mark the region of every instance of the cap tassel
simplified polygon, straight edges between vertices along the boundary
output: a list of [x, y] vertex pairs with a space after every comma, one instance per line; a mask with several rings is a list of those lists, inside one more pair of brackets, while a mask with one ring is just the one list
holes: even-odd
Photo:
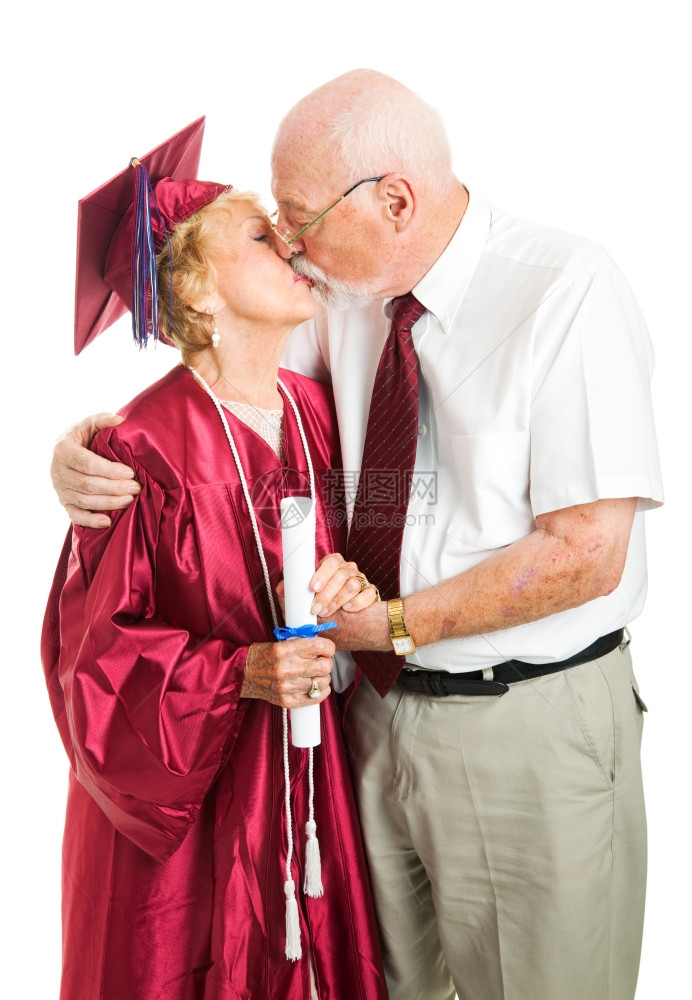
[[313, 761], [313, 748], [309, 750], [309, 818], [305, 828], [307, 836], [304, 888], [306, 895], [315, 898], [323, 896], [324, 892], [321, 874], [321, 858], [319, 844], [316, 834], [316, 824], [314, 818], [314, 784]]
[[158, 214], [158, 221], [168, 241], [168, 235], [155, 196], [149, 175], [145, 167], [134, 157], [130, 162], [135, 169], [134, 228], [132, 259], [133, 292], [132, 311], [133, 338], [140, 348], [146, 347], [150, 335], [157, 341], [159, 336], [158, 323], [158, 296], [156, 262], [156, 250], [151, 215], [152, 204]]

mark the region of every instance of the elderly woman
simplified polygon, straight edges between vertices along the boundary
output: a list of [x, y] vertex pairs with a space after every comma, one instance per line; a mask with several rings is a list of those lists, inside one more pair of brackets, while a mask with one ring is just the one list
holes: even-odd
[[[322, 609], [366, 607], [377, 595], [337, 553], [344, 543], [331, 470], [340, 464], [332, 403], [327, 388], [277, 366], [292, 327], [315, 314], [311, 286], [276, 253], [271, 225], [255, 196], [200, 182], [163, 179], [127, 213], [107, 252], [106, 276], [124, 299], [139, 279], [138, 228], [148, 215], [157, 245], [158, 331], [182, 351], [182, 363], [123, 408], [124, 422], [97, 436], [93, 450], [134, 468], [142, 491], [127, 509], [115, 512], [108, 531], [73, 528], [56, 575], [44, 625], [43, 658], [56, 720], [71, 763], [63, 859], [64, 963], [61, 1000], [306, 1000], [311, 996], [383, 1000], [386, 994], [356, 812], [330, 679], [334, 644], [325, 636], [272, 641], [281, 614], [275, 594], [282, 570], [278, 506], [281, 496], [314, 490], [317, 507], [317, 557], [322, 560], [313, 581]], [[322, 703], [322, 743], [314, 754], [289, 746], [283, 709]], [[314, 817], [320, 837], [324, 894], [303, 892], [307, 823]], [[151, 301], [135, 287], [135, 324], [146, 336]], [[286, 895], [298, 924], [287, 930]]]

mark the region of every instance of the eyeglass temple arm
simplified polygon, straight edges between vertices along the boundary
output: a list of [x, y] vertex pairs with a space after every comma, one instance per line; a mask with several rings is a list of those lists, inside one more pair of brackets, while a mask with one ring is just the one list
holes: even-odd
[[341, 201], [350, 192], [346, 192], [346, 194], [342, 195], [333, 202], [318, 215], [286, 241], [290, 246], [296, 240], [300, 238], [306, 231]]
[[377, 177], [371, 177], [363, 179], [359, 181], [346, 191], [342, 197], [344, 198], [354, 191], [358, 187], [362, 184], [370, 182], [378, 182], [382, 180], [385, 175]]
[[303, 233], [346, 197], [362, 184], [370, 182], [378, 182], [383, 179], [383, 176], [366, 178], [359, 181], [346, 191], [343, 195], [338, 198], [317, 216], [308, 224], [301, 229], [293, 236], [289, 242], [299, 238]]
[[359, 181], [333, 202], [318, 215], [291, 237], [287, 239], [285, 237], [281, 237], [286, 244], [291, 247], [294, 241], [298, 239], [313, 225], [332, 209], [342, 200], [346, 197], [362, 184], [370, 182], [379, 182], [386, 175], [381, 175], [383, 176], [366, 178]]

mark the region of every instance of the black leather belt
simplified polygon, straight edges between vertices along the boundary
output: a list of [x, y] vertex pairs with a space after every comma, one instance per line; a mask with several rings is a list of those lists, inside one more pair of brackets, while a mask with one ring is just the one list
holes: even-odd
[[446, 697], [452, 694], [477, 695], [481, 696], [502, 695], [509, 690], [508, 684], [561, 671], [594, 660], [607, 654], [623, 643], [624, 630], [620, 629], [597, 640], [584, 650], [564, 660], [537, 664], [516, 660], [506, 661], [493, 667], [493, 680], [484, 680], [482, 670], [460, 673], [404, 668], [397, 679], [397, 685], [408, 691], [439, 697]]

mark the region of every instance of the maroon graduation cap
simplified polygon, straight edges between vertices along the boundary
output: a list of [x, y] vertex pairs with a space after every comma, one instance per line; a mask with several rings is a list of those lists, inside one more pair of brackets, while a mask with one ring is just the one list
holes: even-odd
[[[133, 281], [139, 292], [140, 306], [145, 314], [135, 327], [135, 337], [141, 345], [146, 342], [146, 327], [152, 299], [155, 317], [156, 304], [154, 254], [163, 244], [174, 225], [217, 198], [229, 186], [197, 181], [205, 119], [201, 117], [141, 158], [131, 160], [130, 165], [110, 180], [79, 201], [75, 303], [74, 348], [75, 356], [129, 310], [133, 310]], [[148, 249], [147, 278], [141, 283], [141, 248]], [[155, 323], [152, 334], [159, 336]]]

